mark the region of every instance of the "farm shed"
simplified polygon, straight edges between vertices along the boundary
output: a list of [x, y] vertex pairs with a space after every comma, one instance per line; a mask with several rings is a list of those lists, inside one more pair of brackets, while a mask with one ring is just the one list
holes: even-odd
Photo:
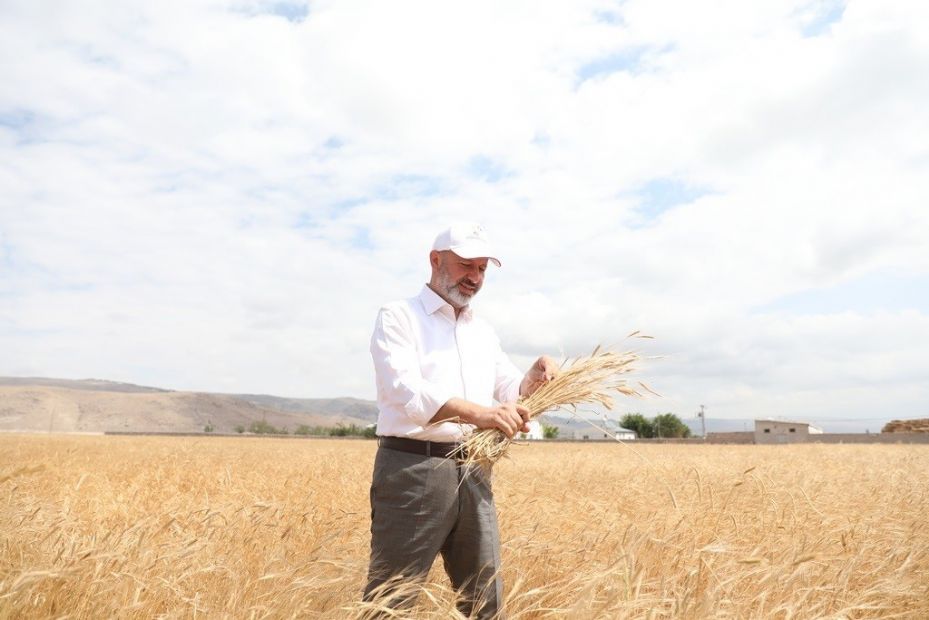
[[754, 436], [756, 444], [773, 444], [803, 442], [807, 441], [810, 435], [822, 435], [822, 430], [805, 422], [767, 419], [756, 419]]
[[578, 430], [573, 432], [573, 439], [580, 440], [614, 440], [629, 441], [637, 439], [637, 432], [621, 427], [610, 433], [605, 433], [592, 428], [588, 430]]

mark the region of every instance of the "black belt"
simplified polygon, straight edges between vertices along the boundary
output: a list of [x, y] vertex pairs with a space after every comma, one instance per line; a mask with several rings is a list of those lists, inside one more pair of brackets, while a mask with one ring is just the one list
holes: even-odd
[[388, 449], [421, 455], [429, 457], [437, 457], [448, 458], [458, 456], [463, 456], [459, 450], [460, 444], [454, 443], [426, 441], [413, 439], [390, 436], [380, 436], [378, 439], [379, 446]]

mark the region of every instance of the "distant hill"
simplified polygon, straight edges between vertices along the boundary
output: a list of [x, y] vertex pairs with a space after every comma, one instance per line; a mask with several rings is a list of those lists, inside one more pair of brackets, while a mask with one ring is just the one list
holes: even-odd
[[234, 396], [257, 406], [271, 408], [279, 411], [303, 413], [312, 412], [325, 415], [344, 416], [365, 420], [369, 423], [376, 422], [378, 410], [376, 404], [372, 401], [346, 397], [331, 399], [297, 399], [263, 395], [238, 394]]
[[310, 426], [367, 425], [376, 419], [376, 407], [373, 402], [350, 398], [328, 399], [290, 399], [276, 397], [175, 391], [100, 380], [69, 380], [45, 378], [18, 378], [0, 377], [0, 430], [13, 431], [101, 432], [109, 431], [156, 432], [202, 432], [209, 423], [217, 433], [232, 433], [240, 425], [247, 428], [252, 422], [263, 420], [276, 427], [294, 430], [301, 424]]
[[135, 393], [166, 393], [170, 390], [104, 380], [94, 379], [73, 380], [65, 379], [30, 377], [0, 377], [0, 386], [42, 386], [67, 388], [77, 390]]
[[[376, 422], [377, 408], [373, 401], [351, 398], [306, 399], [250, 394], [227, 394], [177, 391], [97, 379], [76, 380], [34, 377], [0, 377], [0, 431], [76, 431], [201, 432], [209, 422], [218, 433], [234, 432], [238, 425], [247, 427], [253, 422], [263, 420], [276, 427], [283, 427], [293, 431], [300, 423], [310, 426], [365, 425]], [[797, 416], [797, 420], [808, 421], [829, 433], [851, 433], [878, 432], [889, 419], [855, 420], [815, 420]], [[597, 432], [587, 422], [564, 412], [545, 415], [545, 423], [559, 427], [561, 437]], [[730, 419], [706, 418], [707, 432], [754, 431], [754, 419]], [[701, 432], [700, 419], [682, 419], [696, 436]], [[614, 431], [622, 414], [610, 413], [607, 426]], [[583, 415], [599, 427], [605, 425], [597, 415]]]

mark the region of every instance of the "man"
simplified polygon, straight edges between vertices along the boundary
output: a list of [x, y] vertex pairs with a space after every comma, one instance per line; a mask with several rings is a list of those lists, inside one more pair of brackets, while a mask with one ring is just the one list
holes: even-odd
[[[473, 428], [497, 428], [511, 438], [517, 431], [527, 431], [529, 411], [515, 401], [528, 395], [557, 373], [557, 364], [547, 356], [540, 357], [524, 377], [502, 351], [492, 327], [474, 315], [469, 303], [481, 288], [489, 261], [500, 267], [482, 226], [457, 223], [437, 236], [430, 254], [431, 278], [417, 297], [385, 305], [379, 312], [371, 343], [377, 383], [379, 444], [371, 488], [372, 523], [371, 556], [365, 600], [377, 599], [397, 608], [414, 603], [408, 584], [424, 579], [439, 552], [453, 586], [460, 592], [459, 608], [463, 614], [494, 618], [503, 604], [498, 527], [489, 477], [477, 468], [468, 470], [449, 455]], [[405, 596], [392, 588], [402, 579], [407, 587]]]

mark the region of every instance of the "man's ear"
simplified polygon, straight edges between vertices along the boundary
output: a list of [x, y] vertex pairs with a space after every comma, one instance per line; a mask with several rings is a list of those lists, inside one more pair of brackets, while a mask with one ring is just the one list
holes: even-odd
[[438, 251], [432, 250], [429, 255], [430, 264], [433, 269], [438, 269], [440, 260], [440, 256]]

